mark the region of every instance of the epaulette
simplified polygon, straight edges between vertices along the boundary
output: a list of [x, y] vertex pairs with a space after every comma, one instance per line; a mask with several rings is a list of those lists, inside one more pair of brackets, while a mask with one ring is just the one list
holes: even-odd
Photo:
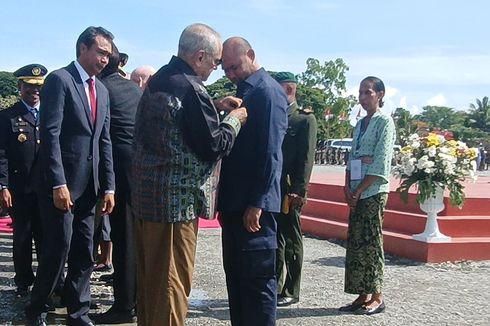
[[309, 106], [305, 108], [301, 107], [297, 110], [301, 113], [305, 114], [309, 114], [314, 113], [314, 110], [310, 107], [312, 106]]

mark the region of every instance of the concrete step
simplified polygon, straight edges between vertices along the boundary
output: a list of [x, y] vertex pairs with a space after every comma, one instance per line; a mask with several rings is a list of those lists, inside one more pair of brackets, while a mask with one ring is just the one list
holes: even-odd
[[[454, 216], [438, 216], [438, 223], [441, 232], [452, 237], [490, 237], [490, 216], [469, 216], [458, 215]], [[410, 235], [423, 232], [426, 222], [426, 215], [390, 209], [386, 209], [385, 214], [383, 228], [385, 230]], [[314, 199], [308, 199], [307, 203], [304, 207], [302, 211], [304, 215], [334, 222], [348, 223], [349, 208], [347, 204], [328, 200]]]
[[[449, 200], [449, 195], [447, 192], [444, 199], [445, 207], [443, 211], [438, 214], [440, 216], [448, 215], [449, 216], [466, 216], [471, 215], [482, 216], [489, 215], [490, 200], [487, 198], [474, 198], [470, 197], [466, 198], [464, 205], [462, 209], [450, 205]], [[343, 185], [314, 183], [310, 183], [308, 194], [308, 198], [325, 200], [339, 202], [344, 202]], [[419, 205], [416, 201], [416, 195], [412, 193], [409, 193], [407, 204], [400, 198], [400, 194], [395, 191], [391, 191], [388, 198], [387, 209], [400, 211], [417, 214], [425, 214], [420, 209]]]
[[[392, 231], [383, 230], [384, 248], [387, 253], [423, 262], [437, 262], [467, 260], [490, 260], [490, 237], [452, 237], [448, 243], [430, 243], [414, 240], [411, 235]], [[306, 215], [302, 215], [302, 226], [303, 232], [322, 238], [329, 239], [338, 239], [345, 240], [347, 236], [347, 223], [338, 221], [324, 219]]]

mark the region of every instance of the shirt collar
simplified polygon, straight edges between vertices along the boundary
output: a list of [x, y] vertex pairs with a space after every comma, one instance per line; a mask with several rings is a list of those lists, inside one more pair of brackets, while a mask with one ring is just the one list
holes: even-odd
[[176, 56], [172, 56], [171, 61], [170, 59], [169, 65], [174, 67], [184, 73], [188, 75], [197, 76], [197, 75], [189, 64], [182, 59]]
[[257, 85], [262, 78], [263, 78], [264, 74], [268, 74], [267, 73], [264, 68], [261, 68], [255, 72], [237, 85], [238, 86], [242, 86], [248, 87], [243, 84], [245, 84], [249, 85], [253, 87]]
[[78, 61], [74, 61], [74, 64], [77, 70], [78, 71], [82, 81], [85, 82], [90, 78], [94, 79], [94, 78], [89, 76], [88, 74], [80, 64]]
[[268, 75], [264, 68], [261, 68], [255, 72], [244, 80], [238, 83], [237, 86], [237, 96], [239, 97], [243, 97], [249, 89], [254, 87], [259, 84], [259, 83], [264, 77], [264, 75]]
[[297, 103], [298, 102], [294, 101], [288, 105], [287, 111], [288, 115], [290, 115], [297, 111], [298, 107]]
[[21, 101], [29, 110], [39, 110], [40, 104], [40, 102], [38, 102], [35, 106], [31, 106], [26, 103], [22, 98]]

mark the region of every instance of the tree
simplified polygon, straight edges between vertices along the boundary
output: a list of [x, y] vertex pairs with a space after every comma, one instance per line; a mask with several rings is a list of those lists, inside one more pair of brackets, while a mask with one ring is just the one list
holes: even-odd
[[18, 95], [17, 84], [18, 82], [16, 76], [15, 78], [11, 72], [0, 71], [0, 110], [8, 107], [12, 105], [17, 101]]
[[470, 113], [468, 117], [469, 119], [468, 121], [471, 126], [482, 130], [486, 132], [490, 132], [490, 105], [489, 100], [486, 95], [482, 100], [476, 99], [476, 104], [470, 104]]
[[18, 97], [14, 95], [9, 95], [11, 96], [4, 97], [0, 96], [0, 110], [7, 108], [11, 106], [18, 101]]
[[454, 127], [458, 125], [463, 125], [465, 118], [464, 112], [456, 111], [452, 108], [448, 107], [436, 106], [425, 106], [422, 113], [416, 116], [416, 119], [427, 123], [430, 128], [435, 129], [446, 130], [450, 130]]
[[400, 108], [396, 108], [393, 114], [393, 120], [394, 120], [397, 132], [396, 131], [397, 137], [397, 144], [404, 146], [406, 145], [406, 141], [411, 134], [417, 130], [417, 123], [416, 121], [409, 111], [403, 108], [399, 107]]
[[220, 98], [231, 95], [235, 95], [236, 91], [236, 86], [225, 76], [222, 77], [212, 84], [206, 87], [208, 92], [212, 98]]
[[0, 71], [0, 96], [3, 97], [7, 97], [13, 95], [17, 95], [17, 84], [18, 82], [16, 77], [14, 77], [12, 73], [3, 71]]
[[[304, 106], [311, 106], [318, 121], [318, 139], [339, 138], [344, 138], [351, 135], [352, 128], [349, 124], [348, 117], [352, 108], [357, 102], [356, 98], [352, 96], [344, 96], [346, 90], [346, 73], [349, 69], [342, 59], [338, 58], [335, 60], [327, 61], [322, 65], [318, 59], [310, 58], [306, 62], [307, 66], [306, 71], [299, 75], [299, 82], [297, 95], [298, 103]], [[326, 111], [329, 111], [332, 116], [327, 121], [325, 118]]]

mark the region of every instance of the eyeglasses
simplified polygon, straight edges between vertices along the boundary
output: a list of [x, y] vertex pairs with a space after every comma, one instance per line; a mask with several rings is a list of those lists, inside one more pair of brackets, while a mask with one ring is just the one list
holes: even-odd
[[[217, 67], [222, 64], [222, 59], [220, 58], [217, 58], [213, 59], [213, 64], [216, 68]], [[213, 54], [209, 52], [205, 51], [203, 52], [207, 53], [205, 54], [212, 57]]]

